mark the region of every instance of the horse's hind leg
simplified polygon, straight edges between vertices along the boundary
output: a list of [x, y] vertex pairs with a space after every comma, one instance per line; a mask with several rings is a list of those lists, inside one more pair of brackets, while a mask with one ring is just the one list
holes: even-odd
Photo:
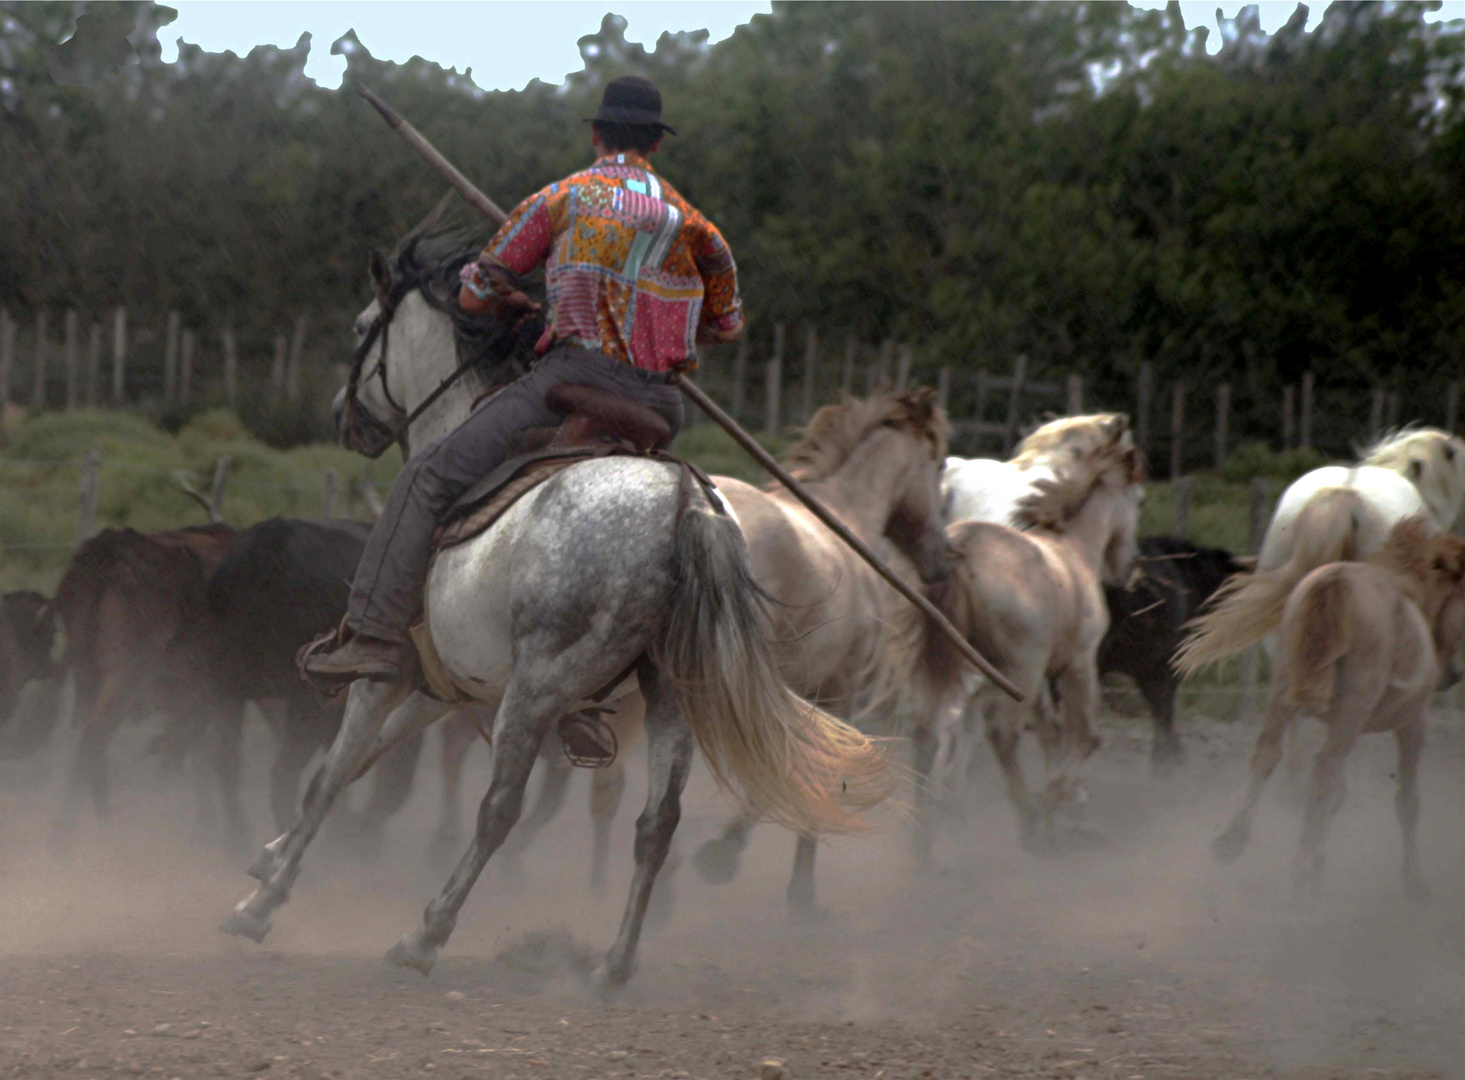
[[700, 879], [710, 884], [726, 884], [736, 876], [742, 852], [746, 847], [751, 830], [757, 819], [755, 815], [744, 811], [737, 814], [725, 825], [717, 837], [703, 843], [693, 857], [693, 865]]
[[814, 870], [817, 851], [817, 841], [814, 836], [800, 831], [797, 838], [791, 878], [786, 891], [786, 901], [796, 915], [810, 913], [815, 909], [816, 893]]
[[1349, 722], [1350, 716], [1339, 716], [1339, 712], [1355, 713], [1356, 709], [1337, 710], [1329, 719], [1326, 740], [1315, 759], [1308, 786], [1306, 807], [1297, 863], [1298, 885], [1309, 889], [1320, 879], [1323, 866], [1322, 848], [1331, 820], [1343, 802], [1345, 791], [1343, 763], [1355, 744], [1362, 725]]
[[[478, 734], [473, 723], [459, 713], [440, 727], [440, 764], [443, 776], [441, 815], [432, 842], [434, 858], [459, 844], [462, 830], [460, 812], [460, 790], [464, 764]], [[489, 715], [484, 722], [491, 723], [493, 718]], [[474, 704], [462, 708], [478, 708]]]
[[1268, 702], [1250, 764], [1250, 781], [1242, 806], [1238, 809], [1225, 831], [1212, 842], [1212, 852], [1219, 861], [1230, 864], [1239, 857], [1249, 840], [1253, 815], [1265, 784], [1282, 758], [1284, 733], [1287, 727], [1292, 726], [1293, 714], [1285, 702], [1281, 676], [1274, 676], [1274, 687]]
[[1416, 833], [1420, 807], [1418, 788], [1418, 767], [1425, 739], [1425, 725], [1421, 717], [1395, 731], [1398, 750], [1398, 786], [1395, 803], [1397, 815], [1403, 835], [1403, 856], [1402, 877], [1406, 897], [1413, 902], [1423, 902], [1429, 898], [1430, 891], [1420, 874], [1418, 866]]
[[645, 729], [647, 738], [649, 784], [646, 805], [636, 824], [635, 858], [636, 868], [620, 932], [595, 978], [604, 985], [620, 985], [628, 979], [635, 969], [636, 951], [655, 879], [665, 860], [681, 814], [680, 799], [688, 778], [693, 750], [692, 736], [670, 681], [648, 663], [641, 664], [639, 672], [640, 685], [646, 701]]
[[223, 810], [226, 843], [232, 850], [241, 851], [248, 847], [248, 829], [241, 802], [241, 784], [243, 745], [243, 703], [226, 701], [219, 704], [219, 714], [215, 724], [216, 744], [213, 763]]
[[572, 777], [573, 767], [560, 749], [558, 739], [547, 739], [541, 744], [539, 755], [545, 766], [545, 773], [536, 799], [530, 813], [517, 823], [504, 847], [504, 857], [516, 858], [529, 847], [535, 835], [557, 816], [562, 807]]
[[449, 939], [462, 906], [486, 864], [510, 834], [521, 813], [525, 788], [544, 739], [569, 703], [561, 692], [535, 694], [521, 689], [521, 685], [512, 679], [495, 721], [493, 771], [490, 786], [479, 808], [475, 838], [438, 896], [426, 906], [421, 926], [410, 931], [387, 952], [386, 961], [396, 966], [412, 968], [426, 975], [435, 963], [440, 948]]
[[261, 882], [258, 888], [239, 904], [219, 928], [261, 942], [270, 929], [273, 911], [287, 900], [304, 853], [338, 797], [387, 746], [379, 737], [390, 715], [399, 738], [442, 715], [443, 706], [420, 694], [413, 694], [403, 703], [401, 687], [362, 680], [351, 684], [345, 714], [333, 745], [309, 785], [299, 813], [287, 832], [269, 844], [249, 872]]
[[1031, 850], [1038, 848], [1049, 838], [1044, 834], [1048, 823], [1039, 809], [1027, 785], [1019, 757], [1019, 744], [1024, 725], [1026, 709], [1024, 705], [1013, 702], [1005, 697], [985, 704], [986, 737], [1003, 772], [1014, 808], [1017, 814], [1022, 847]]

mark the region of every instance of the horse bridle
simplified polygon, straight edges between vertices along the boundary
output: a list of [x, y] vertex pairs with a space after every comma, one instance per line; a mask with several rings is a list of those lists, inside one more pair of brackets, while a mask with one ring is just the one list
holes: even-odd
[[[478, 363], [476, 355], [465, 359], [447, 376], [410, 412], [394, 399], [389, 388], [386, 366], [390, 323], [401, 301], [415, 286], [404, 280], [392, 283], [389, 289], [377, 291], [378, 312], [353, 355], [345, 395], [346, 424], [343, 439], [351, 448], [373, 460], [379, 457], [394, 444], [401, 443], [405, 454], [407, 449], [406, 438], [412, 424], [464, 375]], [[383, 395], [389, 406], [404, 417], [396, 427], [378, 417], [360, 402], [358, 395], [364, 363], [377, 339], [382, 343], [378, 363], [370, 378], [379, 379]]]

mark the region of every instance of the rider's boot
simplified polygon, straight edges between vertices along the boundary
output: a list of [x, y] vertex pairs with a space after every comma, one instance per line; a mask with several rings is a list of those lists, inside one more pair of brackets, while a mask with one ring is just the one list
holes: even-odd
[[305, 662], [305, 670], [311, 675], [333, 682], [349, 682], [361, 679], [394, 683], [402, 680], [403, 648], [399, 643], [371, 637], [358, 633], [345, 643], [330, 652], [311, 656]]

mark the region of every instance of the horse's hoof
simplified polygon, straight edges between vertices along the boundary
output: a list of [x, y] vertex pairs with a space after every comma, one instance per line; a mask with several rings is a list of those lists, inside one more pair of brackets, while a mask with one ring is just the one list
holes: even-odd
[[262, 882], [268, 879], [276, 869], [278, 854], [283, 845], [285, 837], [282, 835], [264, 846], [260, 854], [248, 868], [246, 872], [249, 876]]
[[812, 878], [801, 878], [791, 881], [786, 890], [786, 900], [790, 909], [796, 912], [816, 907], [816, 888]]
[[715, 838], [701, 845], [693, 857], [694, 870], [705, 883], [715, 885], [727, 884], [734, 879], [739, 867], [742, 846], [735, 841], [725, 838]]
[[613, 995], [627, 984], [634, 972], [634, 964], [629, 962], [613, 962], [608, 958], [592, 970], [589, 977], [592, 987], [603, 997], [609, 997]]
[[1237, 860], [1243, 852], [1248, 840], [1248, 835], [1245, 830], [1228, 829], [1213, 841], [1211, 847], [1212, 853], [1215, 859], [1223, 864], [1229, 865]]
[[259, 915], [249, 910], [250, 899], [239, 903], [230, 914], [218, 925], [221, 931], [228, 934], [247, 938], [258, 944], [262, 942], [272, 927], [272, 917], [268, 915]]
[[822, 925], [830, 919], [830, 913], [828, 909], [821, 905], [811, 901], [805, 904], [795, 905], [790, 903], [789, 910], [789, 919], [796, 926], [806, 927]]
[[432, 969], [438, 956], [438, 947], [429, 944], [424, 940], [421, 930], [417, 929], [409, 932], [386, 953], [384, 960], [388, 965], [414, 970], [426, 977]]
[[1176, 770], [1185, 765], [1187, 758], [1183, 745], [1178, 738], [1172, 736], [1167, 739], [1158, 740], [1153, 744], [1151, 758], [1151, 771], [1153, 776], [1160, 779], [1166, 779], [1172, 776]]
[[1404, 893], [1407, 900], [1414, 904], [1426, 904], [1432, 899], [1432, 889], [1419, 877], [1409, 877], [1404, 880]]

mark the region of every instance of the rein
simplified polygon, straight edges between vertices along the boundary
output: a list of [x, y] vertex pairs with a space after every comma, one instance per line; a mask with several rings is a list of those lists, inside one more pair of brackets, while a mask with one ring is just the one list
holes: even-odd
[[[374, 460], [393, 445], [401, 443], [405, 454], [407, 450], [406, 439], [412, 424], [464, 375], [478, 364], [478, 357], [471, 357], [461, 363], [448, 375], [410, 412], [395, 400], [388, 385], [386, 363], [388, 354], [389, 326], [399, 304], [412, 287], [404, 281], [395, 283], [389, 291], [378, 293], [378, 312], [353, 355], [346, 391], [347, 434], [355, 441], [357, 451]], [[358, 394], [362, 372], [367, 356], [379, 338], [381, 342], [380, 358], [372, 376], [379, 379], [383, 395], [390, 406], [405, 417], [395, 427], [377, 417], [359, 401]]]

